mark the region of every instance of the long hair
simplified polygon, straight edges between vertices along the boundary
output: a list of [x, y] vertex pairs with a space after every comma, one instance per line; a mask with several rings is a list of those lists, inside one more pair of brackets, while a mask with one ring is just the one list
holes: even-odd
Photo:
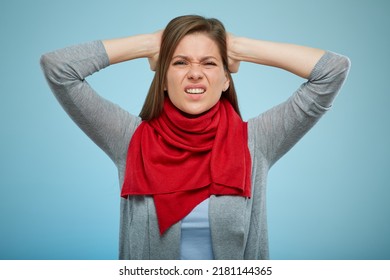
[[229, 80], [229, 88], [223, 93], [222, 97], [226, 98], [232, 105], [235, 111], [240, 115], [238, 104], [237, 96], [232, 78], [228, 68], [228, 62], [226, 36], [226, 31], [223, 25], [219, 20], [212, 18], [207, 18], [196, 15], [178, 16], [170, 21], [163, 32], [162, 37], [159, 55], [153, 79], [140, 114], [141, 120], [150, 120], [159, 116], [162, 112], [165, 95], [164, 91], [167, 73], [173, 54], [181, 40], [187, 35], [197, 32], [202, 32], [209, 36], [217, 45], [221, 56], [223, 64]]

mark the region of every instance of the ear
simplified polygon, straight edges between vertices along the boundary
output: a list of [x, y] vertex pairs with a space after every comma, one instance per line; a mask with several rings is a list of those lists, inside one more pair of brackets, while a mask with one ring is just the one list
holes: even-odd
[[164, 82], [163, 90], [166, 91], [167, 91], [167, 85], [166, 84], [168, 83]]
[[230, 84], [230, 81], [229, 76], [225, 71], [225, 74], [226, 80], [224, 84], [223, 91], [224, 92], [229, 88]]

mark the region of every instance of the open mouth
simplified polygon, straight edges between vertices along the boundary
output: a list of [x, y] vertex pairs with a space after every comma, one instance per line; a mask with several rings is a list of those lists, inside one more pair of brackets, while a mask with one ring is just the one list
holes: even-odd
[[186, 93], [191, 94], [203, 94], [205, 91], [205, 89], [201, 88], [189, 88], [185, 90]]

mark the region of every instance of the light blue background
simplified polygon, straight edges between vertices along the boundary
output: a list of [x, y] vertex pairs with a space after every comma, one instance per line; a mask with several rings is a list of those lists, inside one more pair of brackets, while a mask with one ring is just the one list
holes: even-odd
[[[343, 1], [338, 0], [318, 1], [303, 0], [289, 1], [202, 1], [78, 1], [26, 1], [16, 0], [0, 2], [0, 62], [0, 114], [1, 134], [0, 157], [0, 259], [116, 259], [118, 248], [119, 188], [116, 169], [108, 157], [83, 134], [64, 112], [51, 93], [43, 77], [39, 64], [40, 55], [48, 51], [82, 42], [150, 32], [163, 28], [171, 18], [182, 14], [195, 13], [221, 19], [229, 31], [242, 36], [314, 46], [348, 55], [353, 63], [350, 76], [332, 110], [283, 158], [271, 170], [268, 183], [268, 210], [271, 259], [390, 259], [389, 144], [389, 50], [390, 5], [388, 1]], [[286, 99], [304, 80], [280, 70], [257, 65], [242, 64], [239, 72], [234, 77], [244, 118], [252, 117]], [[152, 77], [146, 59], [109, 67], [88, 79], [100, 94], [119, 104], [134, 114], [138, 114]]]

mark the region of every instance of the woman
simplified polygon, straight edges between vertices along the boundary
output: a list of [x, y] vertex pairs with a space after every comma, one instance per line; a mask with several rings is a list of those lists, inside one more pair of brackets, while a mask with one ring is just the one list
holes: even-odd
[[[42, 55], [41, 64], [50, 87], [66, 111], [88, 136], [108, 154], [118, 168], [121, 190], [120, 259], [267, 259], [269, 255], [265, 200], [265, 191], [268, 169], [308, 131], [329, 108], [347, 76], [350, 64], [348, 58], [334, 53], [307, 47], [236, 37], [226, 33], [221, 21], [195, 16], [182, 16], [172, 20], [162, 32], [111, 40], [90, 42]], [[278, 67], [308, 80], [287, 101], [246, 122], [241, 119], [231, 73], [237, 72], [241, 61]], [[132, 60], [137, 58], [148, 58], [155, 75], [139, 117], [132, 115], [96, 94], [86, 81], [86, 77], [112, 64]]]

